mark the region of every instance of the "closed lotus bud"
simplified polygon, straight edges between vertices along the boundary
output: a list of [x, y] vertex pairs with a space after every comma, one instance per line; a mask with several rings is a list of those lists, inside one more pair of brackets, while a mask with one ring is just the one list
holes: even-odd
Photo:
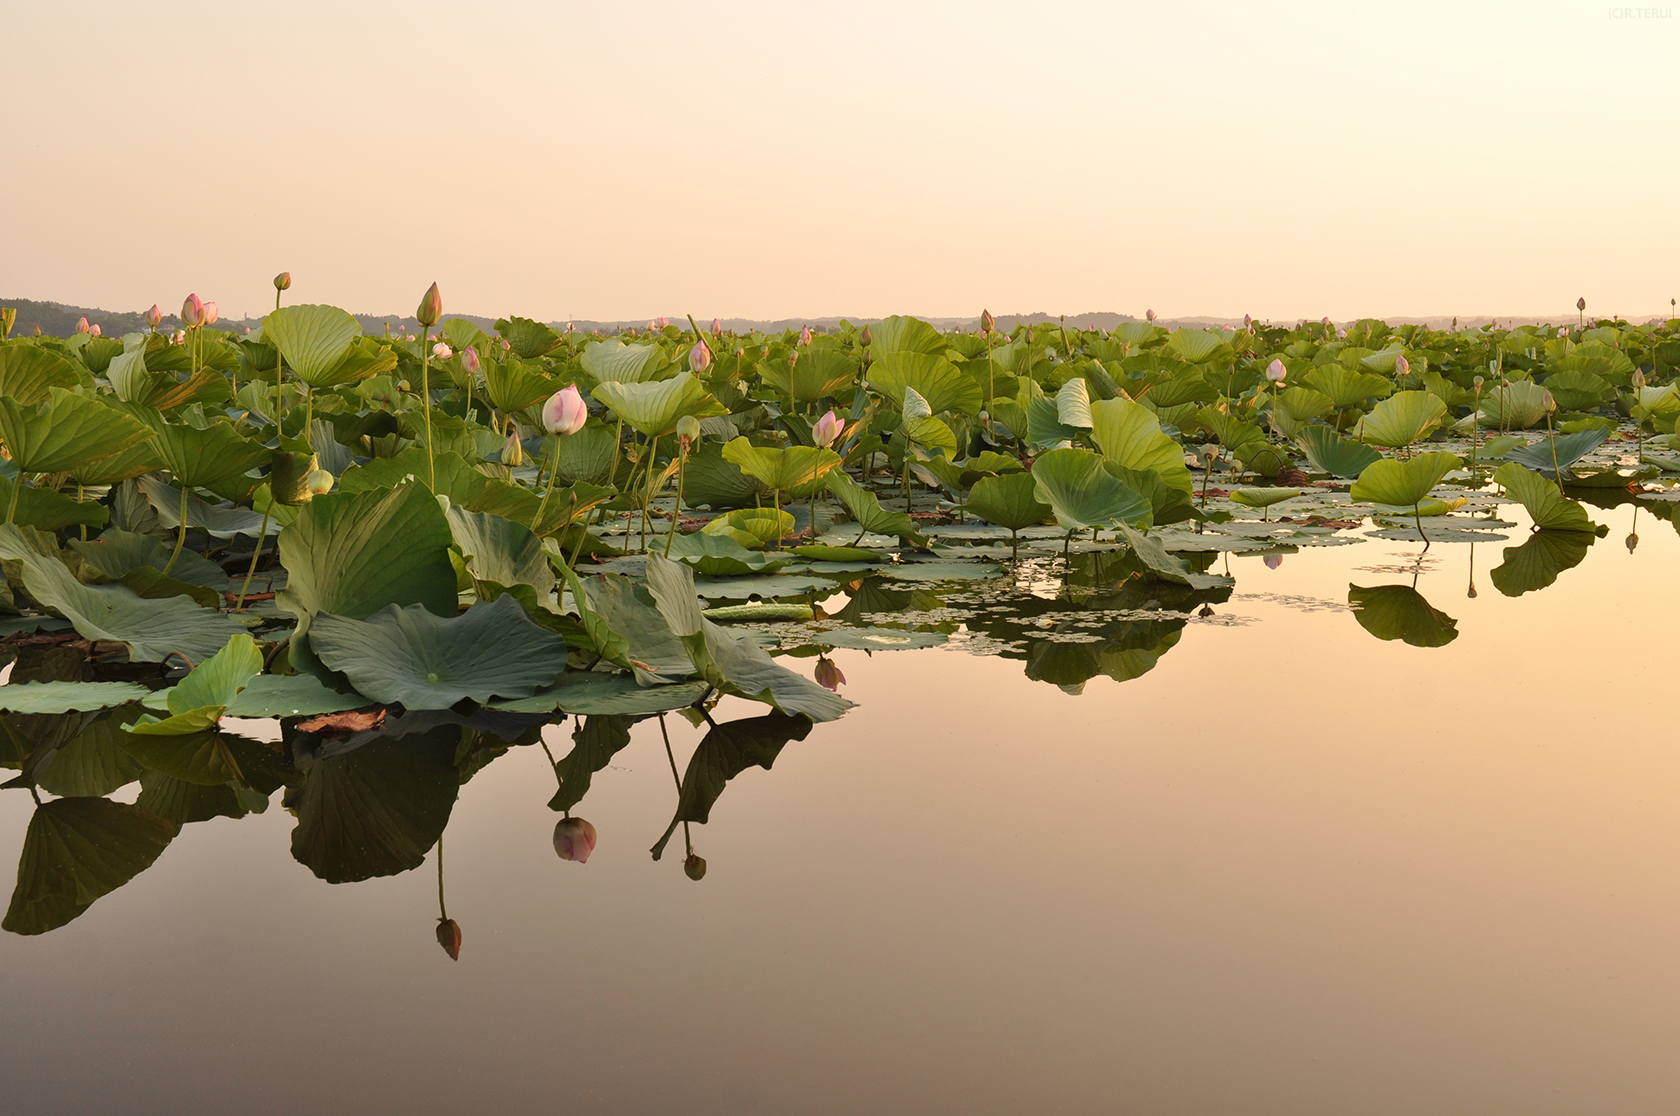
[[439, 320], [442, 310], [441, 296], [437, 283], [433, 282], [420, 301], [416, 311], [416, 318], [421, 327], [429, 327], [433, 325]]
[[714, 317], [711, 326], [711, 331], [714, 336], [721, 336], [722, 332], [721, 322], [719, 318]]
[[1253, 320], [1251, 316], [1245, 313], [1244, 320], [1244, 329], [1248, 328], [1252, 326]]
[[1152, 322], [1156, 320], [1156, 313], [1151, 309], [1146, 309], [1146, 321]]
[[1397, 375], [1402, 376], [1409, 374], [1409, 363], [1403, 354], [1396, 357], [1395, 366], [1395, 371]]
[[872, 332], [867, 324], [863, 330], [860, 337], [861, 344], [866, 347], [872, 345]]
[[684, 861], [684, 872], [691, 880], [700, 881], [706, 873], [706, 861], [697, 854], [690, 853]]
[[1321, 320], [1321, 324], [1328, 326], [1332, 325], [1331, 319], [1326, 315]]
[[440, 341], [433, 345], [432, 352], [435, 359], [442, 360], [448, 360], [453, 354], [451, 348], [444, 341]]
[[670, 325], [670, 321], [669, 317], [660, 317], [658, 320], [658, 325], [660, 329], [664, 329]]
[[96, 323], [89, 327], [88, 332], [93, 336], [97, 337], [102, 336], [102, 328]]
[[701, 339], [689, 350], [688, 361], [690, 370], [697, 374], [703, 373], [712, 364], [712, 356], [710, 347]]
[[1551, 412], [1557, 410], [1555, 399], [1549, 391], [1543, 391], [1542, 398], [1542, 403], [1543, 407], [1546, 412]]
[[1266, 376], [1269, 381], [1280, 382], [1284, 380], [1287, 374], [1287, 370], [1281, 359], [1275, 358], [1267, 365]]
[[995, 320], [988, 310], [983, 310], [980, 321], [982, 332], [989, 333], [993, 331], [995, 324]]
[[1586, 301], [1583, 295], [1576, 303], [1578, 311], [1584, 312]]
[[809, 346], [814, 338], [811, 330], [808, 326], [802, 329], [799, 338], [799, 344], [803, 346]]
[[462, 934], [459, 926], [453, 919], [439, 918], [436, 930], [437, 940], [452, 960], [458, 960], [462, 942]]
[[195, 294], [190, 294], [182, 305], [181, 320], [187, 329], [195, 328], [203, 323], [204, 311], [204, 302]]
[[840, 686], [846, 683], [846, 679], [836, 664], [824, 656], [819, 658], [814, 671], [814, 677], [818, 684], [837, 693]]
[[845, 427], [845, 422], [839, 418], [834, 410], [830, 409], [826, 414], [819, 419], [812, 429], [812, 438], [815, 445], [824, 448], [831, 446], [839, 438]]
[[1274, 570], [1280, 567], [1283, 561], [1283, 555], [1274, 553], [1265, 555], [1263, 561], [1266, 567]]
[[504, 444], [501, 455], [501, 462], [510, 468], [521, 468], [524, 463], [523, 445], [516, 431], [509, 434]]
[[1348, 336], [1344, 329], [1336, 329], [1336, 336], [1340, 339], [1344, 339]]
[[542, 415], [543, 424], [548, 433], [564, 436], [574, 434], [586, 424], [588, 417], [588, 409], [579, 390], [572, 384], [551, 396], [543, 406]]
[[481, 368], [481, 361], [474, 347], [468, 346], [461, 351], [461, 362], [463, 370], [470, 376], [476, 376]]
[[1625, 540], [1625, 544], [1630, 554], [1634, 552], [1640, 539], [1636, 533], [1630, 533]]
[[592, 824], [580, 818], [567, 817], [562, 819], [556, 826], [553, 839], [556, 852], [562, 859], [582, 864], [587, 862], [597, 843], [597, 834]]
[[328, 470], [317, 468], [309, 473], [305, 479], [308, 489], [312, 495], [324, 495], [330, 493], [335, 481], [333, 474]]
[[203, 325], [208, 326], [212, 325], [218, 320], [219, 314], [217, 303], [210, 301], [203, 302]]
[[81, 334], [88, 333], [90, 330], [89, 323], [86, 317], [84, 316], [78, 319], [75, 329], [75, 334]]
[[1642, 370], [1636, 369], [1631, 378], [1632, 386], [1636, 388], [1642, 388], [1646, 386], [1646, 379]]
[[292, 283], [292, 279], [289, 272], [281, 272], [274, 277], [273, 284], [277, 291], [284, 291], [289, 289]]
[[155, 329], [160, 325], [162, 315], [160, 309], [155, 303], [145, 315], [146, 321], [151, 328]]
[[692, 415], [685, 415], [678, 420], [676, 427], [676, 434], [682, 446], [686, 448], [700, 439], [702, 432], [700, 419]]
[[1468, 586], [1467, 596], [1471, 599], [1477, 598], [1478, 592], [1473, 582]]

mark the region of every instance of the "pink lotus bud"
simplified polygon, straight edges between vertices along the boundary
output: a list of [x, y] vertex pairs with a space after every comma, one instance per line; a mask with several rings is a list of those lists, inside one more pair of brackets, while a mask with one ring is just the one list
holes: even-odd
[[1288, 370], [1280, 358], [1274, 358], [1267, 367], [1266, 372], [1267, 379], [1273, 382], [1282, 382], [1286, 376]]
[[828, 448], [837, 441], [845, 429], [846, 423], [837, 416], [835, 410], [831, 409], [813, 425], [812, 438], [815, 445], [824, 448]]
[[1156, 320], [1157, 314], [1151, 309], [1146, 309], [1146, 321], [1152, 322]]
[[1560, 338], [1566, 338], [1569, 332], [1566, 327], [1559, 327], [1557, 330], [1557, 336]]
[[697, 854], [690, 853], [684, 861], [684, 872], [690, 879], [698, 882], [703, 878], [706, 872], [706, 861]]
[[88, 333], [90, 329], [88, 319], [84, 316], [78, 319], [75, 329], [75, 334], [81, 334]]
[[582, 864], [586, 863], [597, 844], [597, 833], [592, 824], [580, 818], [562, 818], [555, 828], [553, 840], [556, 852], [562, 859]]
[[983, 310], [980, 321], [982, 332], [989, 333], [994, 330], [995, 320], [988, 310]]
[[102, 331], [101, 326], [96, 323], [90, 326], [88, 332], [93, 336], [97, 337], [102, 336]]
[[524, 463], [523, 445], [516, 431], [509, 434], [504, 444], [501, 455], [501, 463], [511, 468], [520, 468]]
[[511, 350], [511, 343], [504, 338], [501, 343], [503, 351], [506, 352]]
[[808, 346], [812, 343], [813, 335], [811, 330], [808, 326], [803, 328], [799, 337], [799, 344], [803, 346]]
[[203, 323], [206, 327], [212, 325], [218, 320], [219, 314], [217, 303], [208, 301], [203, 304]]
[[432, 326], [439, 320], [442, 310], [441, 294], [435, 281], [423, 296], [416, 310], [416, 318], [419, 325], [424, 328]]
[[1273, 553], [1264, 556], [1263, 561], [1267, 568], [1275, 570], [1281, 566], [1284, 557], [1280, 554]]
[[458, 960], [462, 942], [462, 935], [459, 925], [452, 919], [440, 918], [436, 930], [437, 941], [453, 960]]
[[1583, 295], [1578, 300], [1576, 305], [1578, 310], [1584, 312], [1586, 301]]
[[438, 341], [432, 348], [432, 353], [435, 359], [442, 360], [447, 360], [454, 354], [449, 346], [443, 341]]
[[461, 361], [464, 371], [470, 376], [476, 376], [481, 368], [481, 361], [474, 347], [468, 346], [461, 351]]
[[1557, 409], [1555, 399], [1549, 391], [1543, 391], [1542, 400], [1543, 407], [1546, 412], [1551, 412]]
[[203, 301], [195, 294], [190, 294], [183, 304], [181, 319], [185, 327], [189, 329], [197, 327], [203, 323], [204, 309]]
[[415, 334], [410, 333], [405, 335], [405, 340], [411, 342], [416, 340]]
[[688, 356], [688, 363], [691, 370], [696, 374], [702, 373], [712, 364], [712, 355], [710, 349], [704, 340], [699, 340], [690, 350]]
[[720, 318], [714, 317], [711, 326], [711, 331], [714, 336], [721, 336], [722, 330]]
[[843, 674], [835, 663], [825, 657], [819, 657], [814, 669], [814, 677], [818, 684], [833, 691], [838, 693], [839, 686], [845, 684], [846, 680]]
[[276, 275], [273, 280], [273, 284], [277, 291], [284, 291], [289, 289], [292, 283], [292, 279], [289, 272], [283, 272]]
[[1397, 375], [1402, 376], [1409, 374], [1409, 363], [1403, 354], [1396, 357], [1395, 366], [1395, 371]]
[[663, 317], [663, 316], [657, 319], [659, 328], [664, 329], [670, 325], [670, 321], [669, 317]]
[[872, 344], [872, 336], [870, 328], [866, 324], [860, 336], [860, 341], [863, 346], [867, 348]]
[[1336, 332], [1336, 336], [1340, 339], [1345, 339], [1347, 335], [1346, 331], [1342, 329], [1338, 329]]
[[572, 384], [552, 395], [542, 408], [542, 421], [548, 433], [564, 436], [571, 435], [583, 428], [588, 418], [588, 409], [578, 389]]
[[1321, 324], [1328, 326], [1332, 325], [1331, 319], [1326, 315], [1321, 320]]
[[1251, 316], [1245, 313], [1244, 320], [1244, 329], [1248, 328], [1252, 326], [1253, 320]]
[[155, 330], [161, 322], [162, 313], [159, 307], [155, 304], [146, 312], [145, 319], [149, 326]]

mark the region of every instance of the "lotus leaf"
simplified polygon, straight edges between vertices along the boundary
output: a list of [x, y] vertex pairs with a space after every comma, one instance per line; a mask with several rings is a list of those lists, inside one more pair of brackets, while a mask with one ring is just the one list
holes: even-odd
[[689, 416], [700, 418], [726, 414], [726, 410], [691, 373], [682, 372], [670, 379], [651, 382], [602, 382], [593, 389], [594, 397], [628, 425], [650, 438], [672, 434], [679, 419]]
[[1170, 554], [1159, 540], [1123, 525], [1121, 529], [1133, 553], [1148, 571], [1159, 579], [1199, 589], [1223, 587], [1233, 584], [1233, 579], [1224, 576], [1199, 573], [1190, 568], [1185, 561]]
[[977, 382], [943, 357], [924, 353], [901, 351], [880, 355], [867, 371], [868, 386], [902, 411], [906, 406], [906, 391], [912, 390], [925, 401], [932, 414], [950, 412], [975, 415], [982, 407], [982, 391]]
[[1170, 485], [1188, 493], [1194, 491], [1194, 484], [1179, 444], [1163, 432], [1156, 417], [1144, 406], [1124, 398], [1094, 402], [1091, 407], [1093, 417], [1092, 436], [1098, 448], [1107, 459], [1128, 469], [1141, 471], [1154, 469]]
[[729, 531], [743, 531], [756, 538], [761, 547], [777, 541], [794, 530], [796, 520], [788, 512], [762, 508], [746, 508], [736, 510], [713, 519], [702, 529], [704, 534], [719, 535]]
[[22, 935], [37, 935], [59, 928], [80, 916], [99, 898], [119, 888], [155, 862], [179, 830], [179, 826], [135, 805], [126, 805], [95, 797], [62, 798], [39, 806], [30, 819], [19, 864], [15, 889], [1, 928]]
[[50, 400], [53, 389], [71, 389], [81, 383], [81, 376], [71, 362], [60, 355], [36, 346], [19, 344], [0, 345], [0, 397], [11, 401], [24, 409], [32, 408]]
[[1334, 408], [1339, 410], [1362, 405], [1367, 399], [1388, 397], [1394, 390], [1393, 382], [1383, 376], [1336, 365], [1318, 365], [1300, 377], [1300, 386], [1314, 390], [1329, 398]]
[[1431, 452], [1417, 455], [1405, 461], [1385, 459], [1374, 462], [1362, 471], [1348, 493], [1353, 500], [1415, 509], [1447, 472], [1461, 464], [1456, 456], [1445, 452]]
[[627, 344], [615, 338], [605, 340], [588, 342], [583, 350], [580, 362], [584, 371], [601, 383], [633, 384], [667, 379], [679, 373], [671, 371], [673, 366], [655, 344]]
[[1310, 426], [1300, 432], [1296, 442], [1314, 468], [1330, 475], [1346, 478], [1355, 478], [1373, 463], [1382, 459], [1379, 452], [1354, 440], [1341, 437], [1329, 426]]
[[509, 343], [512, 353], [522, 359], [533, 359], [551, 351], [562, 343], [562, 337], [548, 326], [530, 319], [515, 316], [495, 321], [494, 328]]
[[976, 482], [970, 490], [966, 507], [970, 513], [1010, 530], [1013, 537], [1022, 528], [1043, 522], [1053, 514], [1051, 507], [1037, 498], [1037, 483], [1029, 473], [1018, 472], [997, 476], [985, 477]]
[[227, 708], [251, 680], [263, 671], [263, 657], [251, 635], [242, 632], [233, 636], [222, 650], [192, 668], [187, 677], [169, 691], [167, 700], [168, 718], [161, 720], [146, 714], [128, 728], [128, 732], [146, 735], [175, 736], [198, 732], [214, 726]]
[[724, 535], [698, 532], [693, 534], [676, 536], [671, 542], [670, 556], [693, 569], [702, 576], [720, 577], [744, 574], [772, 573], [786, 565], [786, 559], [778, 559], [757, 551], [748, 549]]
[[1112, 526], [1122, 521], [1146, 527], [1151, 522], [1152, 506], [1147, 498], [1125, 486], [1104, 469], [1102, 458], [1087, 450], [1069, 448], [1049, 451], [1038, 458], [1030, 475], [1035, 483], [1035, 499], [1050, 507], [1058, 523], [1066, 530]]
[[145, 688], [131, 683], [67, 681], [31, 681], [0, 686], [0, 710], [28, 714], [61, 714], [73, 711], [88, 711], [137, 701], [147, 696]]
[[66, 472], [135, 447], [153, 436], [148, 426], [94, 399], [53, 386], [48, 399], [37, 406], [20, 404], [16, 399], [0, 397], [0, 438], [20, 471], [28, 473]]
[[857, 359], [837, 349], [816, 349], [802, 354], [792, 367], [782, 360], [774, 360], [758, 364], [761, 380], [774, 391], [790, 400], [797, 406], [804, 407], [834, 396], [852, 385], [856, 379], [861, 366]]
[[1426, 391], [1401, 391], [1379, 402], [1358, 424], [1359, 439], [1366, 443], [1392, 448], [1403, 448], [1420, 439], [1440, 424], [1447, 414], [1446, 404], [1437, 396]]
[[344, 361], [362, 331], [359, 322], [345, 310], [326, 305], [302, 304], [277, 309], [263, 318], [263, 342], [280, 351], [286, 363], [303, 382], [318, 390], [364, 377], [356, 367]]
[[1610, 431], [1602, 427], [1594, 427], [1553, 439], [1547, 438], [1511, 451], [1504, 455], [1508, 461], [1512, 461], [1545, 475], [1555, 476], [1557, 469], [1567, 470], [1580, 459], [1603, 443], [1608, 437]]
[[1492, 480], [1506, 489], [1507, 494], [1523, 505], [1538, 529], [1595, 532], [1599, 529], [1578, 502], [1567, 498], [1558, 489], [1556, 483], [1514, 462], [1508, 462], [1493, 473]]
[[1433, 608], [1419, 592], [1407, 585], [1387, 585], [1364, 587], [1349, 584], [1348, 602], [1359, 625], [1379, 639], [1387, 641], [1400, 640], [1411, 646], [1430, 648], [1445, 646], [1457, 637], [1456, 620]]
[[840, 464], [841, 456], [828, 449], [804, 446], [776, 448], [754, 446], [744, 437], [738, 437], [723, 447], [723, 457], [770, 490], [795, 495], [807, 495], [823, 482], [824, 478]]

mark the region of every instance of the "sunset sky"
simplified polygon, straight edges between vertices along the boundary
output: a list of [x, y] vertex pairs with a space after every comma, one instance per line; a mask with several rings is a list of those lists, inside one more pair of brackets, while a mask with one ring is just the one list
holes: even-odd
[[440, 282], [447, 312], [565, 318], [728, 317], [1115, 311], [1239, 316], [1570, 315], [1580, 294], [1597, 313], [1657, 314], [1680, 292], [1679, 22], [1673, 8], [1617, 8], [1598, 3], [1392, 3], [856, 2], [395, 3], [147, 4], [58, 0], [9, 13], [0, 91], [8, 122], [1, 186], [0, 298], [29, 297], [128, 311], [198, 292], [235, 317], [272, 306], [271, 274], [293, 272], [292, 301], [328, 301], [361, 313], [409, 312], [429, 282]]

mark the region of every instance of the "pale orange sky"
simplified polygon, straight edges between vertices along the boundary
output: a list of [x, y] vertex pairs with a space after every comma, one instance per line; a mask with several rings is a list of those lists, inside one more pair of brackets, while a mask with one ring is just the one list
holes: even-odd
[[1654, 315], [1680, 292], [1678, 22], [1672, 8], [1620, 9], [1597, 3], [1366, 4], [890, 3], [433, 3], [143, 4], [61, 0], [5, 17], [12, 46], [0, 82], [9, 123], [1, 190], [0, 297], [43, 298], [116, 310], [175, 305], [192, 289], [236, 316], [272, 306], [271, 274], [293, 271], [292, 301], [329, 301], [363, 313], [408, 312], [431, 280], [441, 282], [448, 312], [587, 318], [869, 315], [1111, 311], [1270, 317], [1451, 314], [1568, 315], [1584, 293], [1591, 312]]

